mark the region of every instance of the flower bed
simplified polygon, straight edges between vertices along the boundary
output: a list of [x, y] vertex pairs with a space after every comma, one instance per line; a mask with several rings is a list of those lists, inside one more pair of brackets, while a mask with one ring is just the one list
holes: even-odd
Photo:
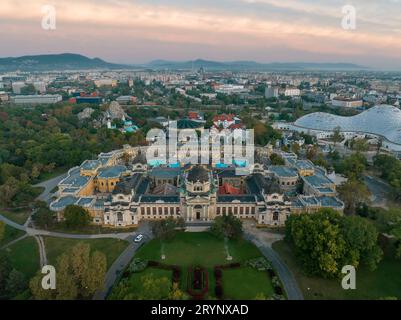
[[187, 291], [191, 296], [194, 299], [199, 300], [203, 299], [206, 294], [208, 291], [208, 273], [206, 269], [202, 267], [198, 266], [194, 268], [190, 267], [188, 270], [187, 285]]

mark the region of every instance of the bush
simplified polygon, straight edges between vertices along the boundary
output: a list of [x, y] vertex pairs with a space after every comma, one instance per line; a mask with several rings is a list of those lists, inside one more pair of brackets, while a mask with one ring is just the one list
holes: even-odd
[[220, 285], [216, 285], [215, 288], [215, 294], [218, 299], [222, 299], [223, 295], [223, 287]]
[[272, 269], [270, 262], [268, 261], [263, 257], [259, 257], [259, 258], [252, 259], [247, 261], [246, 264], [246, 265], [251, 267], [260, 271], [263, 271]]
[[181, 269], [178, 267], [174, 266], [173, 269], [173, 282], [178, 283], [180, 282], [181, 273]]
[[148, 267], [159, 267], [160, 265], [160, 263], [156, 261], [151, 260], [151, 261], [148, 262]]
[[222, 270], [219, 268], [215, 268], [214, 271], [214, 273], [216, 280], [221, 278], [222, 276]]
[[139, 272], [145, 270], [148, 265], [148, 261], [139, 259], [140, 258], [135, 258], [131, 263], [128, 269], [130, 273], [131, 271], [132, 273]]

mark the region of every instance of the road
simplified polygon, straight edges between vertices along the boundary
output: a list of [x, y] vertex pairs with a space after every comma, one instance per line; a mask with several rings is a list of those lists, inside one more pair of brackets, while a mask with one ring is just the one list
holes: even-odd
[[139, 227], [136, 234], [143, 234], [144, 236], [143, 240], [139, 243], [134, 242], [135, 234], [129, 237], [130, 244], [123, 252], [114, 262], [107, 272], [105, 277], [104, 286], [103, 290], [99, 291], [94, 295], [93, 300], [104, 300], [110, 292], [113, 286], [123, 271], [128, 265], [133, 258], [137, 250], [144, 244], [152, 239], [152, 234], [148, 223], [142, 223]]
[[367, 187], [368, 188], [372, 195], [371, 199], [373, 206], [384, 208], [386, 209], [387, 207], [387, 198], [386, 196], [390, 193], [391, 189], [391, 188], [387, 183], [376, 177], [368, 175], [364, 175], [364, 181]]
[[41, 195], [38, 196], [37, 199], [38, 200], [44, 201], [49, 203], [51, 199], [51, 191], [56, 187], [57, 187], [60, 181], [67, 177], [67, 173], [65, 173], [58, 176], [48, 180], [42, 182], [38, 184], [34, 185], [34, 187], [41, 187], [45, 188]]
[[276, 271], [284, 287], [284, 289], [287, 294], [287, 298], [290, 300], [304, 300], [301, 290], [300, 290], [295, 278], [292, 273], [287, 266], [281, 259], [279, 255], [272, 249], [271, 245], [275, 242], [279, 240], [283, 239], [283, 235], [275, 233], [268, 232], [264, 230], [257, 229], [254, 225], [247, 223], [249, 224], [244, 224], [245, 238], [255, 244], [259, 249], [266, 259], [270, 261], [273, 267]]

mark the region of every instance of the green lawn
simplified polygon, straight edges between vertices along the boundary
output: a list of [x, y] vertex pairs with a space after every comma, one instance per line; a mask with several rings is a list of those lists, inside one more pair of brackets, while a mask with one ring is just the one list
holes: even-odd
[[0, 214], [16, 223], [20, 224], [24, 224], [30, 215], [31, 213], [30, 209], [25, 209], [21, 210], [14, 210], [0, 211]]
[[[135, 258], [158, 261], [168, 264], [177, 265], [182, 268], [182, 273], [180, 285], [182, 291], [186, 291], [188, 266], [200, 265], [207, 268], [209, 279], [209, 298], [214, 298], [214, 294], [215, 282], [213, 268], [216, 265], [227, 264], [233, 262], [244, 262], [250, 259], [260, 257], [262, 253], [251, 243], [244, 240], [228, 242], [228, 250], [233, 259], [231, 261], [227, 261], [226, 249], [223, 241], [206, 232], [202, 233], [192, 233], [182, 232], [177, 234], [174, 241], [161, 243], [159, 240], [153, 240], [140, 249], [135, 256]], [[253, 299], [258, 294], [263, 292], [266, 296], [270, 296], [273, 291], [271, 282], [266, 272], [259, 272], [247, 267], [241, 267], [237, 269], [223, 271], [224, 291], [227, 297], [235, 299]], [[165, 260], [161, 260], [162, 248], [165, 256]], [[134, 274], [133, 279], [137, 278], [144, 273], [139, 273], [138, 276]]]
[[40, 268], [40, 262], [38, 246], [36, 240], [32, 237], [28, 237], [19, 241], [7, 248], [2, 251], [8, 252], [12, 265], [12, 267], [25, 274], [26, 278], [29, 279], [36, 274], [36, 273]]
[[61, 223], [57, 223], [54, 227], [48, 229], [51, 231], [72, 234], [111, 234], [125, 232], [131, 232], [135, 231], [138, 227], [132, 227], [121, 229], [122, 228], [105, 227], [94, 225], [90, 225], [83, 227], [79, 227], [72, 229], [67, 227], [64, 223], [60, 222]]
[[107, 259], [107, 264], [109, 268], [114, 261], [123, 251], [128, 245], [128, 242], [123, 240], [113, 239], [72, 239], [49, 237], [44, 237], [48, 262], [51, 264], [56, 264], [57, 258], [62, 254], [70, 249], [74, 246], [79, 243], [86, 243], [90, 245], [92, 251], [97, 250], [105, 254]]
[[0, 241], [0, 247], [1, 247], [14, 240], [24, 235], [25, 233], [25, 232], [14, 228], [8, 225], [6, 225], [5, 228], [5, 234], [4, 238]]
[[296, 278], [301, 289], [304, 295], [305, 299], [332, 299], [336, 300], [343, 299], [379, 299], [385, 297], [396, 297], [401, 300], [401, 261], [393, 258], [394, 256], [391, 252], [387, 253], [381, 263], [379, 264], [378, 269], [372, 272], [363, 267], [357, 270], [356, 277], [356, 290], [343, 290], [341, 286], [341, 280], [333, 280], [323, 279], [319, 277], [314, 277], [306, 276], [293, 253], [289, 245], [285, 241], [280, 241], [273, 244], [273, 248], [281, 257], [291, 270]]
[[269, 276], [266, 271], [259, 271], [255, 269], [248, 267], [242, 267], [237, 269], [224, 270], [223, 273], [222, 279], [224, 291], [224, 295], [229, 299], [240, 300], [252, 299], [262, 292], [265, 297], [270, 297], [274, 293], [272, 284]]

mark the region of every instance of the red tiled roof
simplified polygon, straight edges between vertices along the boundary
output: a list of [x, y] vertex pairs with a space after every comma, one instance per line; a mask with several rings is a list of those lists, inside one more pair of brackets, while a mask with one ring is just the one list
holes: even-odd
[[226, 115], [227, 114], [221, 114], [223, 115], [218, 115], [214, 116], [213, 120], [214, 122], [221, 121], [233, 121], [234, 119], [234, 115], [230, 114]]
[[238, 188], [233, 187], [233, 186], [228, 183], [224, 183], [223, 185], [219, 187], [219, 194], [230, 194], [237, 195], [241, 194], [241, 190]]

